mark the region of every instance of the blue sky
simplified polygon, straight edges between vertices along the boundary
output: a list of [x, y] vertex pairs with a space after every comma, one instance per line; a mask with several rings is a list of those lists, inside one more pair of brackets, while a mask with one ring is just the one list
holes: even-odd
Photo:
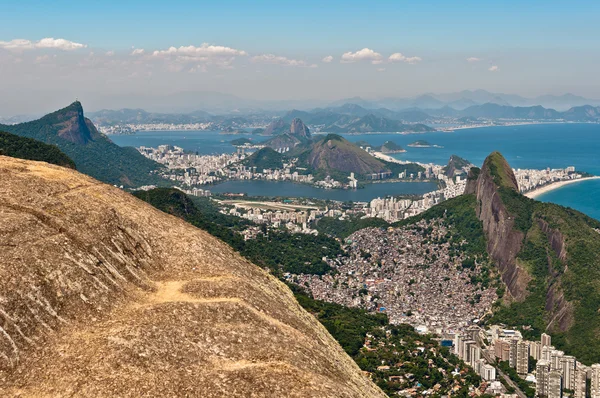
[[[55, 1], [0, 1], [2, 20], [0, 36], [0, 89], [8, 93], [30, 89], [27, 82], [33, 79], [32, 90], [58, 91], [67, 81], [88, 86], [81, 95], [97, 98], [117, 95], [120, 89], [132, 97], [176, 90], [210, 90], [266, 99], [288, 98], [290, 91], [303, 98], [320, 97], [415, 95], [421, 93], [481, 88], [527, 95], [568, 92], [600, 98], [600, 85], [596, 76], [600, 58], [600, 2], [584, 1], [386, 1], [217, 1]], [[204, 44], [238, 51], [225, 60], [223, 53], [217, 61], [196, 54], [186, 63], [173, 55], [161, 54], [151, 57], [152, 52], [187, 46], [200, 47]], [[83, 46], [66, 50], [61, 45], [43, 46], [35, 43], [45, 38], [63, 39]], [[363, 48], [378, 55], [343, 59], [345, 53], [357, 54]], [[28, 41], [24, 46], [14, 46], [17, 39]], [[145, 50], [132, 59], [133, 49]], [[332, 57], [332, 62], [322, 62], [327, 55]], [[402, 53], [394, 62], [389, 56]]]

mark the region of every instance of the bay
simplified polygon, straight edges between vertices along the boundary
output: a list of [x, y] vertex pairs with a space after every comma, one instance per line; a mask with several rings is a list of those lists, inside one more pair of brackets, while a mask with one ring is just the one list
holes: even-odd
[[[513, 126], [502, 126], [456, 130], [452, 132], [438, 132], [408, 135], [392, 134], [376, 134], [342, 135], [352, 142], [365, 141], [374, 146], [378, 146], [389, 140], [403, 146], [408, 152], [392, 155], [398, 159], [426, 163], [446, 164], [452, 154], [462, 157], [479, 166], [490, 152], [501, 151], [513, 168], [530, 168], [537, 169], [574, 167], [578, 170], [600, 175], [600, 124], [568, 124], [540, 124]], [[228, 142], [236, 138], [251, 138], [257, 143], [267, 138], [249, 134], [235, 135], [222, 135], [217, 132], [195, 131], [154, 131], [152, 132], [140, 132], [131, 136], [110, 136], [114, 142], [122, 146], [150, 146], [155, 147], [162, 144], [176, 145], [202, 154], [231, 153], [237, 149]], [[538, 200], [546, 201], [574, 208], [600, 220], [600, 180], [593, 180], [567, 186], [538, 197]], [[364, 200], [355, 198], [352, 192], [358, 192], [357, 197], [366, 198], [366, 190], [348, 191], [327, 191], [309, 187], [320, 192], [335, 192], [334, 196], [341, 195], [341, 200]], [[375, 189], [380, 196], [415, 192], [396, 192], [393, 184], [379, 184], [382, 186]], [[407, 145], [417, 140], [425, 140], [443, 148], [412, 148]], [[246, 184], [253, 184], [257, 181], [239, 183]], [[254, 188], [243, 188], [249, 190]]]

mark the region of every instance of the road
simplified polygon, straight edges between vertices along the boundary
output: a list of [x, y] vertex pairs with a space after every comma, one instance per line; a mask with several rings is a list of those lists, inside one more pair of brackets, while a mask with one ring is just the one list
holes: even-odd
[[[499, 376], [503, 378], [506, 382], [506, 384], [514, 388], [516, 394], [521, 398], [528, 398], [520, 389], [510, 378], [510, 377], [497, 367], [496, 366], [496, 370]], [[483, 339], [481, 335], [481, 331], [477, 335], [476, 341], [478, 345], [481, 350], [482, 355], [489, 364], [495, 364], [495, 359], [484, 349], [488, 347], [483, 343]]]

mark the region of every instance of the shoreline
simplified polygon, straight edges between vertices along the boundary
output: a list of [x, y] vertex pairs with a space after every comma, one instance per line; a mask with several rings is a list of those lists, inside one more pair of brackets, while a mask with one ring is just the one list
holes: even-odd
[[594, 176], [592, 177], [584, 177], [579, 179], [571, 180], [559, 181], [548, 184], [524, 193], [525, 196], [529, 198], [534, 199], [546, 193], [550, 192], [568, 185], [585, 181], [591, 180], [600, 179], [600, 176]]

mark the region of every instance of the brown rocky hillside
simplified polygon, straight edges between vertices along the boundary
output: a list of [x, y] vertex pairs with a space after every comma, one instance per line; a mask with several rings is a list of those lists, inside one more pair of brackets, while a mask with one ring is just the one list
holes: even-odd
[[163, 213], [122, 191], [71, 170], [43, 163], [0, 157], [0, 359], [0, 397], [384, 397], [383, 393], [369, 381], [318, 321], [299, 306], [288, 288], [261, 269], [245, 260], [222, 242], [176, 218]]

